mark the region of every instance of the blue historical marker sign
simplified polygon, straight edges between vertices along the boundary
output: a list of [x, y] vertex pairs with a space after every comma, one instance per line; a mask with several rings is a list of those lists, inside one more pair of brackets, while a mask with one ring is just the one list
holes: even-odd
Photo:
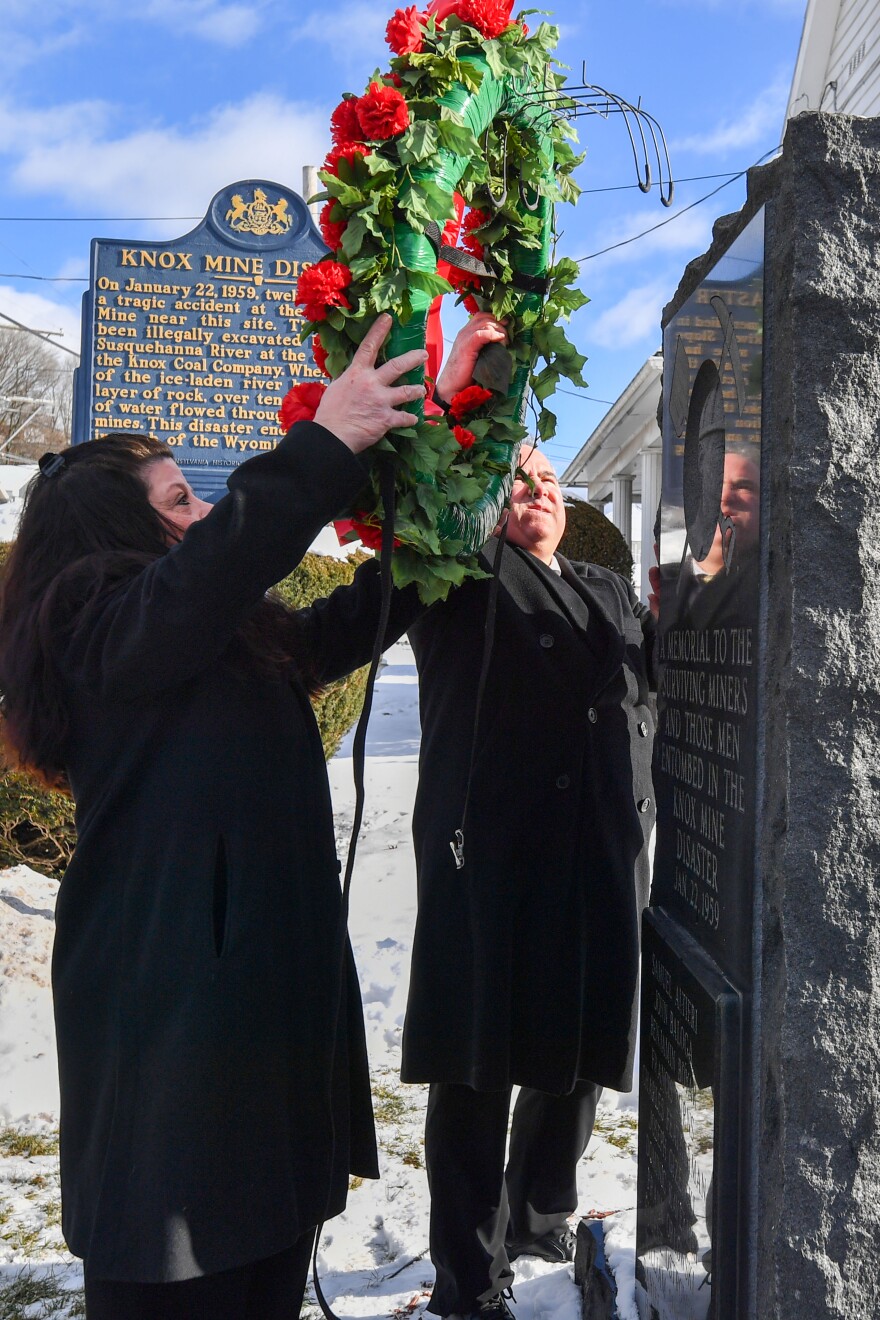
[[284, 186], [261, 179], [231, 183], [214, 197], [204, 220], [190, 234], [167, 242], [96, 239], [91, 244], [90, 287], [84, 297], [82, 360], [74, 385], [74, 443], [120, 428], [153, 435], [167, 443], [199, 496], [216, 500], [235, 466], [254, 453], [274, 447], [282, 435], [276, 415], [285, 392], [298, 381], [322, 377], [301, 337], [303, 318], [294, 301], [300, 272], [327, 252], [303, 199]]

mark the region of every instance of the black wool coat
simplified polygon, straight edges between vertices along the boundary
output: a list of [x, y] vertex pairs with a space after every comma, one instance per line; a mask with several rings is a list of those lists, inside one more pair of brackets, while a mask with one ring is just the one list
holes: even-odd
[[[419, 670], [422, 735], [419, 784], [413, 824], [418, 876], [418, 916], [403, 1044], [403, 1079], [410, 1082], [452, 1082], [492, 1091], [515, 1083], [562, 1095], [582, 1079], [623, 1091], [631, 1086], [636, 1024], [640, 916], [648, 893], [648, 843], [654, 819], [651, 762], [653, 723], [648, 701], [655, 620], [619, 575], [594, 565], [560, 562], [562, 578], [528, 552], [508, 544], [503, 551], [493, 651], [477, 733], [464, 844], [465, 868], [457, 871], [450, 845], [461, 820], [470, 770], [489, 581], [471, 581], [417, 621], [409, 631]], [[498, 547], [494, 541], [482, 553], [485, 568]]]
[[[125, 581], [78, 628], [59, 659], [66, 678], [71, 731], [65, 760], [77, 811], [78, 845], [59, 892], [53, 976], [60, 1069], [63, 1228], [68, 1244], [97, 1277], [148, 1282], [174, 1281], [233, 1268], [284, 1250], [305, 1230], [344, 1207], [349, 1174], [378, 1175], [360, 998], [349, 948], [340, 992], [340, 883], [323, 749], [307, 695], [296, 677], [264, 678], [243, 656], [232, 635], [267, 590], [296, 565], [319, 529], [362, 489], [367, 469], [335, 437], [316, 424], [301, 423], [272, 451], [244, 463], [229, 480], [230, 493], [167, 554]], [[378, 619], [379, 577], [375, 562], [360, 567], [353, 583], [299, 614], [305, 643], [316, 656], [319, 680], [331, 681], [368, 660]], [[394, 629], [397, 636], [414, 615], [414, 593], [396, 593]], [[334, 1041], [336, 998], [342, 1005]]]

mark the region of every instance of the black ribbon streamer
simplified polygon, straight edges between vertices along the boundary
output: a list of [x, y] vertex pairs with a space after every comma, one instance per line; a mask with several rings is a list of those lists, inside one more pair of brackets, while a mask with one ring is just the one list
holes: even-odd
[[[332, 1086], [337, 1038], [344, 983], [349, 911], [349, 898], [359, 833], [362, 823], [365, 800], [365, 761], [367, 729], [371, 710], [375, 681], [384, 647], [391, 607], [392, 583], [391, 563], [394, 537], [395, 495], [395, 478], [393, 462], [388, 455], [378, 457], [380, 493], [383, 507], [382, 534], [380, 556], [380, 575], [381, 591], [380, 614], [366, 686], [363, 708], [359, 718], [353, 742], [353, 771], [356, 793], [355, 807], [343, 884], [337, 958], [337, 996], [333, 1018], [332, 1043], [328, 1082], [328, 1107], [332, 1122]], [[324, 1223], [323, 1219], [316, 1229], [312, 1258], [312, 1272], [316, 1298], [326, 1320], [340, 1320], [328, 1303], [321, 1287], [317, 1266], [317, 1254]], [[334, 1134], [330, 1165], [332, 1171], [335, 1146]]]

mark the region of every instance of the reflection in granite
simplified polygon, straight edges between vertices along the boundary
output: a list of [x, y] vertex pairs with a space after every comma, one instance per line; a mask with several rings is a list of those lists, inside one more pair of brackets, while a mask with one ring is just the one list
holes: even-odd
[[641, 1320], [732, 1320], [737, 1312], [740, 1074], [743, 1001], [750, 991], [757, 722], [756, 702], [763, 344], [763, 212], [758, 213], [672, 318], [664, 333], [663, 490], [660, 524], [660, 590], [658, 718], [654, 771], [658, 816], [651, 909], [645, 920], [641, 1032], [639, 1183], [636, 1276]]

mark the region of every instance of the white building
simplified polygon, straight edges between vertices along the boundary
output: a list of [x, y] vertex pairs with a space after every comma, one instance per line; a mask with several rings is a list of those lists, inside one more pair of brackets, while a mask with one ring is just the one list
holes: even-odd
[[[653, 524], [660, 493], [661, 433], [656, 419], [661, 397], [662, 355], [660, 349], [642, 367], [610, 409], [562, 474], [561, 483], [569, 487], [585, 487], [587, 500], [603, 509], [611, 500], [611, 518], [630, 544], [633, 539], [634, 506], [638, 506], [636, 520], [640, 522], [639, 544], [633, 546], [635, 584], [643, 600], [648, 599], [647, 569], [653, 561]], [[863, 116], [880, 115], [880, 0], [808, 0], [800, 45], [785, 120], [802, 112], [819, 110]]]
[[37, 472], [37, 464], [0, 464], [0, 543], [13, 541], [21, 511], [24, 488]]

